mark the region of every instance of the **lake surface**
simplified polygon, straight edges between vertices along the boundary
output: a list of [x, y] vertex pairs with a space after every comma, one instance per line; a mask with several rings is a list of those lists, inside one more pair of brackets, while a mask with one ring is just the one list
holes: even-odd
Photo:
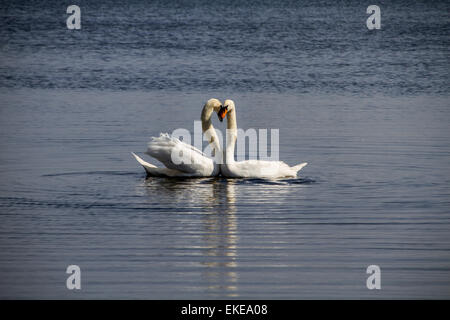
[[[81, 1], [82, 30], [66, 30], [66, 5], [55, 1], [1, 1], [0, 22], [0, 298], [229, 299], [450, 298], [450, 183], [449, 2], [381, 2], [382, 30], [368, 31], [366, 5], [356, 1], [273, 4], [269, 1], [225, 4], [198, 1], [152, 2]], [[268, 180], [223, 178], [181, 179], [148, 178], [129, 152], [137, 152], [147, 161], [159, 164], [144, 154], [149, 138], [181, 127], [192, 131], [206, 100], [212, 97], [235, 100], [239, 128], [278, 128], [280, 159], [291, 165], [309, 162], [296, 179]], [[82, 289], [71, 291], [66, 288], [66, 267], [80, 265]], [[381, 267], [381, 290], [366, 289], [366, 269], [370, 264]], [[223, 131], [226, 125], [213, 118], [214, 125]]]

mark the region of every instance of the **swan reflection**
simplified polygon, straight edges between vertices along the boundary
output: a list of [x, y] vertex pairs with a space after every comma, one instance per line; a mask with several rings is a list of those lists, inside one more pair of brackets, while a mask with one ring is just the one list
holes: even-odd
[[[201, 290], [206, 290], [209, 295], [231, 297], [237, 296], [237, 285], [238, 275], [235, 270], [237, 266], [238, 228], [235, 205], [236, 201], [235, 181], [219, 178], [181, 179], [168, 179], [150, 178], [143, 183], [148, 196], [147, 200], [151, 206], [157, 203], [159, 207], [168, 209], [167, 222], [171, 224], [171, 230], [179, 230], [182, 224], [196, 225], [200, 223], [199, 230], [195, 230], [195, 234], [201, 233], [201, 242], [181, 241], [174, 239], [174, 243], [182, 242], [186, 249], [194, 250], [198, 253], [187, 257], [195, 261], [185, 261], [186, 265], [193, 264], [200, 267], [201, 283], [198, 284]], [[173, 216], [178, 216], [174, 221]]]
[[203, 275], [209, 291], [213, 294], [224, 295], [230, 297], [234, 297], [238, 296], [237, 292], [238, 286], [238, 275], [236, 271], [237, 264], [238, 228], [236, 214], [236, 190], [235, 181], [231, 180], [216, 180], [212, 185], [214, 194], [219, 200], [218, 205], [210, 212], [204, 216], [203, 222], [204, 228], [204, 240], [207, 250], [202, 265], [207, 267]]
[[[164, 231], [164, 236], [169, 240], [163, 248], [165, 255], [170, 258], [175, 267], [179, 267], [181, 273], [197, 279], [195, 286], [191, 286], [191, 290], [199, 292], [203, 295], [214, 298], [239, 297], [239, 276], [240, 258], [238, 249], [243, 246], [240, 238], [238, 214], [239, 206], [253, 206], [260, 209], [265, 208], [271, 208], [277, 212], [290, 197], [302, 197], [295, 184], [303, 182], [297, 179], [272, 181], [252, 179], [226, 179], [216, 178], [187, 179], [183, 180], [175, 179], [149, 178], [137, 188], [146, 202], [145, 207], [152, 213], [151, 222], [156, 229]], [[254, 215], [271, 214], [255, 210]], [[179, 258], [173, 261], [173, 255]]]

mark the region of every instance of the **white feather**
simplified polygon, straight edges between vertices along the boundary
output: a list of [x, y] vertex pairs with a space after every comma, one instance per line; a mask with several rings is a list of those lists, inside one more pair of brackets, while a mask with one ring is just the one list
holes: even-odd
[[306, 162], [292, 167], [281, 161], [251, 160], [235, 162], [234, 157], [234, 149], [237, 135], [236, 112], [234, 102], [231, 100], [226, 100], [224, 105], [228, 106], [227, 121], [227, 127], [228, 131], [227, 138], [227, 145], [225, 153], [225, 164], [221, 164], [221, 172], [223, 176], [237, 178], [260, 178], [271, 179], [289, 177], [296, 177], [298, 172], [307, 164]]
[[[219, 174], [219, 166], [210, 158], [206, 156], [203, 152], [191, 145], [185, 143], [167, 134], [162, 134], [158, 137], [153, 137], [151, 141], [148, 143], [147, 154], [163, 163], [167, 168], [190, 174], [192, 176], [197, 176], [201, 177], [206, 176], [213, 176]], [[179, 164], [177, 160], [181, 160]]]
[[[133, 153], [133, 155], [136, 159], [144, 168], [148, 175], [157, 176], [184, 177], [200, 177], [217, 176], [220, 172], [220, 166], [200, 150], [173, 137], [166, 133], [161, 133], [159, 137], [152, 137], [147, 149], [147, 154], [163, 163], [167, 168], [158, 168], [151, 164], [146, 162]], [[221, 154], [221, 150], [218, 144], [218, 137], [211, 123], [211, 116], [214, 111], [218, 111], [221, 105], [220, 101], [216, 99], [209, 99], [203, 108], [201, 116], [202, 124], [202, 130], [209, 135], [210, 144], [215, 146], [215, 150]]]

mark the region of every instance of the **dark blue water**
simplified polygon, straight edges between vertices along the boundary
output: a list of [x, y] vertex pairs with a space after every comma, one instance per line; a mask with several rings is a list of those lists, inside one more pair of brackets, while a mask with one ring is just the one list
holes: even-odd
[[[144, 2], [80, 1], [82, 30], [68, 30], [65, 23], [67, 3], [56, 1], [0, 1], [0, 298], [148, 298], [152, 299], [191, 298], [450, 298], [450, 140], [449, 61], [450, 3], [442, 1], [380, 1], [382, 30], [369, 31], [365, 25], [367, 3], [352, 1], [233, 2], [229, 3], [205, 1]], [[211, 97], [236, 101], [239, 128], [280, 128], [280, 159], [291, 165], [308, 161], [297, 179], [272, 181], [213, 178], [178, 180], [147, 177], [129, 152], [143, 152], [150, 137], [179, 128], [193, 129], [205, 101]], [[66, 266], [78, 264], [82, 271], [82, 290], [73, 292], [66, 289]], [[366, 289], [366, 267], [372, 264], [381, 266], [382, 290]], [[224, 125], [214, 120], [214, 125], [224, 131]]]

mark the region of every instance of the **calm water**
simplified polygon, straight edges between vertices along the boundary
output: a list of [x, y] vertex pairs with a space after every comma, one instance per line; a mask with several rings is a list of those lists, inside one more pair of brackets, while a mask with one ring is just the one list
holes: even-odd
[[[450, 4], [443, 2], [380, 1], [383, 29], [371, 32], [365, 26], [367, 4], [354, 1], [274, 4], [270, 1], [226, 4], [205, 2], [139, 2], [78, 1], [82, 14], [82, 30], [68, 31], [65, 24], [67, 5], [54, 1], [0, 1], [0, 298], [147, 298], [151, 299], [282, 298], [450, 298], [450, 139], [449, 60]], [[148, 178], [129, 152], [144, 153], [149, 137], [178, 128], [193, 129], [204, 102], [211, 97], [236, 101], [239, 128], [280, 128], [280, 159], [290, 164], [309, 162], [296, 179], [274, 181], [214, 178], [180, 180]], [[76, 292], [65, 289], [67, 265], [78, 264], [82, 271], [82, 290]], [[382, 290], [366, 289], [366, 267], [372, 264], [380, 265]], [[215, 126], [223, 130], [225, 126], [214, 119]]]

